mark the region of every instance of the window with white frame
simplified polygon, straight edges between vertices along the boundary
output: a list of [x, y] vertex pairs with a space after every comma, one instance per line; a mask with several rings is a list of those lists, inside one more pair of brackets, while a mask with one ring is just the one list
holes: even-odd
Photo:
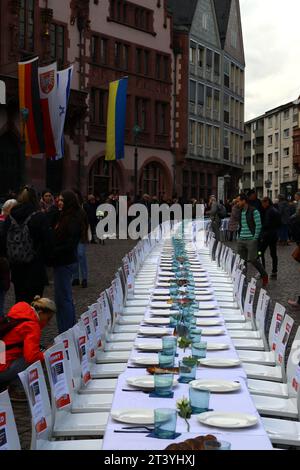
[[273, 117], [272, 116], [268, 118], [268, 127], [269, 129], [273, 127]]
[[273, 136], [271, 135], [269, 136], [268, 137], [268, 146], [271, 146], [273, 143]]
[[195, 43], [191, 41], [190, 44], [190, 63], [194, 65], [195, 65], [196, 61], [196, 53], [197, 47], [196, 43]]
[[283, 135], [285, 139], [288, 138], [289, 138], [290, 134], [290, 129], [288, 129], [290, 128], [286, 129], [283, 131]]
[[273, 154], [271, 153], [269, 154], [268, 155], [268, 164], [271, 165], [272, 165], [273, 158]]

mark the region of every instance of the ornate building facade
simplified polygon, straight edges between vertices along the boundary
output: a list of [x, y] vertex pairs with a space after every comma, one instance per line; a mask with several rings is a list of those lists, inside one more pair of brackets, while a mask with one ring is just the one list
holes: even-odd
[[177, 170], [177, 187], [182, 189], [184, 197], [208, 198], [210, 194], [218, 194], [219, 198], [229, 197], [236, 192], [242, 171], [244, 151], [244, 72], [245, 64], [239, 0], [190, 0], [183, 2], [179, 0], [169, 0], [168, 4], [173, 13], [174, 29], [174, 49], [176, 76], [176, 116], [175, 131]]
[[[21, 168], [20, 161], [22, 137], [20, 131], [18, 100], [17, 61], [39, 56], [41, 66], [57, 60], [60, 69], [74, 63], [74, 70], [71, 95], [65, 130], [65, 159], [57, 162], [48, 161], [41, 155], [26, 160], [27, 178], [40, 190], [46, 187], [58, 192], [62, 187], [80, 187], [83, 193], [94, 192], [99, 195], [114, 191], [133, 195], [135, 175], [134, 164], [135, 143], [138, 147], [137, 172], [138, 192], [146, 192], [159, 197], [171, 197], [173, 185], [173, 164], [171, 120], [172, 106], [172, 23], [165, 1], [155, 0], [122, 1], [110, 0], [2, 0], [0, 4], [1, 37], [0, 62], [0, 79], [5, 82], [7, 90], [7, 105], [0, 108], [0, 162], [1, 194], [17, 187], [21, 179]], [[105, 162], [106, 121], [109, 83], [125, 76], [129, 77], [127, 112], [125, 159], [121, 162]], [[133, 130], [135, 125], [139, 126], [140, 132], [136, 140]]]

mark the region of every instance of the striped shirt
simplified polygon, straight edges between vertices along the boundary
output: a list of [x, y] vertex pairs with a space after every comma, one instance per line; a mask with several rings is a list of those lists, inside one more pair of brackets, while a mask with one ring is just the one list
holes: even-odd
[[254, 210], [253, 214], [255, 225], [255, 232], [254, 236], [251, 232], [247, 223], [246, 214], [247, 211], [245, 209], [242, 211], [241, 218], [241, 228], [240, 237], [238, 237], [242, 240], [257, 240], [259, 237], [262, 227], [261, 218], [260, 214], [258, 210]]

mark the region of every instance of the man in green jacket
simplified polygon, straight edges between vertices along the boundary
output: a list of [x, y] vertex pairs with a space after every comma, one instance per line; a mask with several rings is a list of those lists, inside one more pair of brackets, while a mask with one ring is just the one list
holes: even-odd
[[247, 195], [241, 194], [238, 198], [237, 204], [241, 211], [240, 220], [240, 224], [238, 244], [238, 253], [246, 262], [250, 262], [257, 270], [260, 274], [263, 282], [263, 287], [267, 287], [269, 280], [268, 275], [263, 266], [258, 259], [258, 242], [262, 228], [261, 217], [259, 211], [253, 207], [249, 205]]

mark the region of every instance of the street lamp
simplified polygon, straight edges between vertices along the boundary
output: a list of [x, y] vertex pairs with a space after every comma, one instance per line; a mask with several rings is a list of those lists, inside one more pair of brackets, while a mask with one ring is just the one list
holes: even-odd
[[227, 175], [224, 175], [224, 189], [225, 191], [224, 190], [225, 201], [223, 202], [227, 202], [228, 196], [228, 186], [231, 180], [231, 176], [229, 174], [225, 174]]
[[28, 122], [29, 116], [29, 109], [27, 108], [23, 108], [20, 110], [21, 120], [21, 125], [22, 123], [21, 130], [21, 160], [20, 164], [21, 174], [21, 186], [22, 186], [27, 183], [26, 182], [26, 123]]
[[137, 124], [133, 127], [134, 143], [135, 147], [134, 158], [134, 186], [135, 200], [137, 200], [138, 186], [138, 148], [137, 144], [138, 138], [142, 130]]

